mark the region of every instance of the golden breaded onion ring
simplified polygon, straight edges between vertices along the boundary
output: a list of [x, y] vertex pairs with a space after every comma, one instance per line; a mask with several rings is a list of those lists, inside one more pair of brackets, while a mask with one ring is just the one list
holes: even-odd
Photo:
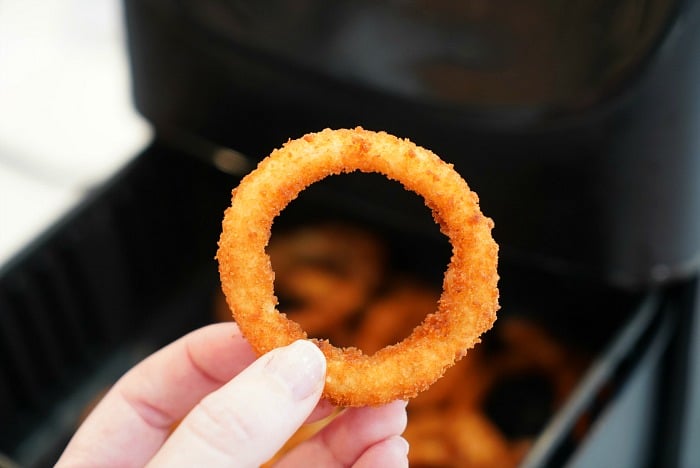
[[479, 341], [479, 336], [493, 325], [498, 307], [497, 245], [490, 234], [494, 223], [480, 212], [477, 196], [454, 169], [430, 151], [383, 132], [374, 132], [358, 128], [334, 130], [328, 129], [293, 140], [273, 152], [233, 190], [231, 206], [226, 210], [217, 255], [223, 290], [236, 321], [254, 349], [261, 354], [307, 337], [303, 329], [276, 309], [277, 301], [273, 289], [274, 275], [265, 249], [270, 238], [273, 219], [307, 186], [330, 175], [356, 171], [381, 173], [422, 196], [453, 248], [452, 257], [444, 276], [442, 294], [435, 313], [431, 314], [403, 341], [384, 348], [369, 356], [355, 348], [337, 348], [326, 341], [314, 340], [327, 357], [327, 374], [323, 397], [340, 406], [380, 405], [394, 400], [411, 398], [427, 388]]

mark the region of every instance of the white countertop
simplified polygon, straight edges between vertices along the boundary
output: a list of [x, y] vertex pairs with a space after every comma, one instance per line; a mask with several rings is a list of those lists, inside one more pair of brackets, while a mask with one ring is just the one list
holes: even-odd
[[90, 189], [98, 185], [135, 156], [151, 139], [151, 128], [135, 111], [132, 104], [121, 4], [119, 0], [3, 0], [0, 4], [0, 266], [83, 199]]

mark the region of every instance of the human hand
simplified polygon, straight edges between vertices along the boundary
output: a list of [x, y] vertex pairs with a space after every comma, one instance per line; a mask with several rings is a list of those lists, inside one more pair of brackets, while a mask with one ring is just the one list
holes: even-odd
[[[304, 421], [309, 422], [330, 415], [334, 407], [320, 398], [325, 380], [325, 358], [318, 348], [308, 341], [298, 341], [286, 347], [274, 350], [256, 360], [254, 353], [234, 323], [220, 323], [194, 331], [152, 355], [125, 374], [110, 390], [78, 430], [58, 462], [57, 466], [161, 466], [254, 467], [268, 461]], [[310, 460], [317, 467], [398, 467], [407, 466], [408, 443], [400, 436], [406, 425], [405, 402], [398, 401], [378, 408], [352, 408], [344, 411], [319, 433], [287, 454], [277, 464], [282, 467], [309, 466]]]

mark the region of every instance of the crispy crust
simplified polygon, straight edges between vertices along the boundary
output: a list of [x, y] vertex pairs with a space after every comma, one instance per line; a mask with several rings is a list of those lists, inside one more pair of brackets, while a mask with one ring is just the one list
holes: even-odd
[[382, 349], [369, 357], [356, 348], [336, 348], [326, 341], [315, 341], [327, 357], [327, 374], [324, 396], [335, 404], [343, 406], [381, 405], [396, 399], [412, 398], [427, 388], [479, 341], [479, 336], [493, 325], [498, 307], [497, 245], [490, 234], [494, 223], [481, 213], [476, 196], [457, 172], [433, 153], [410, 142], [385, 133], [358, 129], [325, 130], [290, 141], [261, 162], [255, 170], [246, 176], [232, 193], [232, 204], [225, 213], [217, 257], [223, 290], [235, 319], [255, 350], [261, 354], [307, 336], [301, 327], [278, 312], [273, 287], [274, 275], [265, 248], [269, 240], [274, 218], [307, 186], [330, 175], [354, 171], [377, 172], [402, 183], [405, 188], [421, 195], [453, 247], [453, 254], [443, 280], [443, 292], [436, 312], [427, 316], [411, 335], [399, 343]]

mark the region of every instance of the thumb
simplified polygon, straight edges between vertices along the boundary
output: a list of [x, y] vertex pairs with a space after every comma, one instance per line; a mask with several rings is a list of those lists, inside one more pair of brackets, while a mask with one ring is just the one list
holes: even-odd
[[186, 417], [151, 461], [150, 466], [200, 466], [217, 467], [230, 466], [251, 467], [258, 466], [271, 458], [304, 422], [319, 401], [325, 381], [326, 363], [322, 352], [312, 342], [299, 340], [286, 347], [276, 349], [262, 356], [236, 377], [221, 388], [205, 397]]

